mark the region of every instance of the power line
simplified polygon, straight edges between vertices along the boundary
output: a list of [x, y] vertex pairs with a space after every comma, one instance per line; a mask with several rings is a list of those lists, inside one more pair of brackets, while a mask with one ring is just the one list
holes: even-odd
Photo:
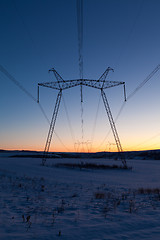
[[[148, 142], [160, 136], [160, 133], [157, 134], [153, 136], [138, 144], [132, 147], [134, 147], [135, 148], [147, 143]], [[152, 145], [151, 144], [151, 146], [152, 146]]]
[[41, 104], [39, 102], [38, 105], [41, 111], [48, 123], [50, 126], [50, 122]]
[[160, 69], [160, 64], [158, 64], [154, 70], [138, 85], [134, 90], [134, 91], [129, 94], [127, 98], [127, 101], [123, 102], [122, 106], [121, 106], [119, 111], [115, 119], [115, 123], [117, 121], [123, 110], [125, 106], [128, 101], [129, 100], [145, 85]]
[[98, 101], [97, 109], [95, 117], [95, 120], [93, 126], [91, 137], [91, 143], [90, 152], [92, 150], [93, 142], [95, 134], [96, 127], [98, 114], [99, 112], [99, 108], [100, 106], [101, 94]]
[[75, 142], [75, 136], [73, 131], [71, 122], [69, 117], [68, 110], [66, 105], [65, 100], [62, 94], [62, 98], [65, 110], [67, 118], [70, 131], [73, 142], [74, 144]]
[[83, 102], [81, 102], [81, 129], [82, 139], [82, 143], [84, 140], [84, 126], [83, 113], [84, 113], [83, 106]]
[[30, 42], [32, 45], [34, 52], [35, 55], [40, 56], [37, 58], [41, 60], [41, 63], [42, 61], [44, 66], [45, 64], [44, 57], [43, 60], [40, 53], [42, 52], [38, 51], [37, 46], [38, 45], [35, 40], [36, 39], [33, 39], [32, 35], [29, 28], [28, 27], [25, 21], [24, 20], [24, 16], [18, 8], [15, 0], [12, 0], [15, 11], [17, 15], [23, 26], [23, 31], [25, 31], [27, 36], [29, 37], [27, 38], [31, 41]]
[[17, 14], [17, 15], [21, 21], [23, 25], [23, 30], [24, 28], [26, 32], [32, 43], [32, 44], [34, 47], [35, 49], [35, 44], [33, 40], [30, 32], [22, 16], [22, 15], [17, 7], [16, 1], [14, 0], [12, 0], [15, 10]]
[[[15, 10], [17, 14], [17, 15], [21, 21], [22, 25], [23, 25], [23, 29], [25, 29], [27, 35], [30, 40], [35, 51], [35, 53], [39, 55], [39, 52], [37, 50], [36, 45], [33, 39], [30, 31], [26, 24], [22, 15], [19, 10], [15, 1], [16, 0], [12, 0]], [[0, 71], [2, 72], [15, 84], [29, 97], [35, 102], [37, 102], [37, 99], [21, 85], [14, 77], [10, 75], [6, 69], [4, 69], [0, 64]], [[50, 121], [47, 116], [41, 104], [39, 103], [38, 102], [38, 107], [39, 107], [41, 111], [49, 125], [50, 125]], [[68, 150], [68, 149], [62, 141], [54, 129], [54, 132], [56, 136], [63, 146]], [[44, 60], [43, 63], [44, 65]], [[82, 46], [82, 43], [81, 44]]]
[[139, 7], [137, 13], [135, 14], [135, 18], [129, 32], [128, 37], [127, 36], [124, 46], [126, 47], [122, 48], [121, 47], [121, 51], [117, 59], [115, 66], [116, 69], [118, 64], [119, 64], [120, 60], [124, 55], [124, 54], [128, 47], [131, 39], [132, 39], [134, 30], [136, 26], [142, 11], [144, 2], [145, 2], [145, 0], [141, 0], [143, 1], [139, 2]]
[[18, 89], [19, 88], [29, 97], [35, 102], [37, 102], [36, 98], [22, 86], [9, 72], [1, 65], [0, 66], [0, 71], [16, 85], [17, 85]]
[[[79, 65], [79, 73], [81, 81], [83, 81], [83, 0], [77, 0], [77, 20], [78, 38], [78, 51], [79, 57], [78, 55]], [[81, 106], [81, 110], [80, 108], [81, 114], [81, 132], [82, 144], [84, 140], [84, 121], [83, 114], [84, 116], [83, 102], [83, 98], [82, 83], [80, 86], [80, 90]], [[83, 144], [82, 145], [83, 147]]]
[[154, 70], [138, 85], [134, 90], [134, 91], [129, 94], [127, 98], [127, 101], [123, 102], [123, 103], [115, 119], [115, 123], [117, 121], [123, 110], [125, 106], [128, 101], [129, 100], [145, 85], [160, 69], [160, 64], [158, 64]]
[[77, 20], [78, 36], [78, 45], [79, 61], [79, 71], [80, 79], [83, 79], [83, 0], [77, 0]]
[[[38, 105], [41, 111], [49, 125], [50, 125], [50, 122], [41, 104], [39, 102]], [[59, 141], [67, 151], [70, 151], [68, 148], [62, 141], [58, 134], [57, 134], [55, 130], [54, 129], [54, 133]]]
[[129, 95], [127, 98], [127, 100], [128, 100], [135, 95], [135, 93], [145, 85], [153, 76], [158, 70], [159, 72], [160, 66], [160, 64], [158, 64], [154, 70], [146, 77], [148, 78], [146, 78], [136, 87], [134, 91], [130, 94]]
[[[160, 69], [160, 64], [158, 64], [154, 70], [138, 85], [134, 90], [134, 91], [129, 94], [127, 98], [127, 101], [123, 102], [122, 106], [121, 106], [119, 111], [115, 119], [115, 121], [116, 123], [121, 114], [125, 106], [129, 99], [130, 100], [137, 92], [138, 91], [154, 76]], [[98, 147], [99, 149], [102, 146], [106, 139], [109, 135], [111, 131], [112, 130], [109, 130], [106, 135], [102, 142], [101, 143]]]
[[[21, 85], [8, 71], [1, 65], [0, 66], [0, 71], [9, 79], [21, 90], [30, 98], [35, 102], [37, 103], [37, 102], [36, 98]], [[50, 122], [43, 108], [40, 103], [38, 105], [41, 111], [49, 124], [50, 124]]]
[[[9, 79], [22, 91], [31, 99], [36, 103], [37, 103], [37, 99], [27, 90], [9, 73], [1, 64], [0, 66], [0, 70], [4, 75], [5, 76]], [[41, 104], [39, 102], [38, 105], [41, 111], [49, 125], [50, 125], [50, 122]], [[62, 141], [56, 132], [54, 131], [55, 134], [63, 146], [68, 150], [68, 149]]]

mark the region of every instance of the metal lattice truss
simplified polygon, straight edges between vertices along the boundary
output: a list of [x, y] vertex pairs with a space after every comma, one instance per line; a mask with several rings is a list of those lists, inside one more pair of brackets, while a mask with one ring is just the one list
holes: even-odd
[[[42, 161], [42, 165], [44, 165], [46, 161], [47, 155], [48, 154], [52, 138], [59, 108], [61, 100], [62, 92], [62, 90], [65, 90], [73, 87], [80, 86], [82, 87], [83, 85], [101, 90], [101, 94], [105, 108], [111, 127], [115, 141], [117, 146], [118, 152], [122, 153], [123, 151], [116, 127], [112, 115], [106, 95], [104, 91], [104, 89], [114, 87], [120, 85], [124, 85], [124, 93], [125, 99], [126, 101], [125, 90], [125, 82], [109, 81], [106, 80], [109, 71], [113, 71], [113, 69], [109, 67], [106, 70], [98, 80], [81, 79], [71, 80], [64, 80], [57, 72], [53, 67], [51, 70], [48, 70], [53, 72], [55, 76], [57, 81], [55, 82], [51, 82], [39, 83], [38, 86], [38, 90], [40, 85], [41, 86], [59, 90], [52, 118], [50, 125], [49, 131], [45, 147]], [[122, 155], [120, 155], [122, 163], [123, 163], [124, 167], [127, 167], [126, 162], [126, 161]], [[39, 101], [39, 89], [38, 91], [38, 103]]]
[[125, 82], [110, 81], [106, 81], [106, 78], [110, 70], [114, 71], [113, 70], [112, 68], [107, 68], [106, 70], [98, 80], [84, 79], [66, 80], [63, 79], [57, 72], [53, 67], [51, 70], [48, 70], [53, 72], [57, 80], [56, 82], [51, 82], [39, 83], [38, 86], [41, 86], [50, 88], [59, 90], [63, 90], [67, 89], [81, 85], [82, 85], [94, 88], [100, 89], [104, 89], [114, 87], [123, 84], [124, 86]]

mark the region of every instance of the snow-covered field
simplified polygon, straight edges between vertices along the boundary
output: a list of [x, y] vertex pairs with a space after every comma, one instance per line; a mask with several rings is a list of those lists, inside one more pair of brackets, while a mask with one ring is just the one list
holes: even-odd
[[[138, 160], [132, 160], [127, 163], [134, 168], [131, 170], [113, 169], [113, 170], [74, 169], [50, 167], [51, 166], [41, 166], [41, 159], [31, 158], [15, 158], [7, 157], [7, 153], [0, 153], [0, 240], [35, 239], [42, 239], [46, 240], [57, 239], [74, 240], [78, 239], [97, 240], [137, 239], [160, 240], [160, 161]], [[46, 161], [49, 165], [54, 163], [61, 162], [69, 163], [74, 162], [81, 162], [83, 159], [57, 159]], [[90, 162], [108, 164], [116, 163], [112, 160], [98, 159], [84, 159], [83, 162]]]

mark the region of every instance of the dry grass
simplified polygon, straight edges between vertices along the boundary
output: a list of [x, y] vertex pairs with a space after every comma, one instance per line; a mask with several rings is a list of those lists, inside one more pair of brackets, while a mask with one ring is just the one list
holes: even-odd
[[160, 189], [158, 188], [140, 188], [137, 190], [138, 194], [160, 194]]
[[58, 167], [62, 167], [76, 169], [98, 169], [102, 170], [111, 169], [132, 169], [130, 168], [125, 167], [127, 166], [117, 165], [114, 164], [112, 165], [97, 164], [91, 163], [58, 163], [54, 165], [54, 166]]
[[97, 192], [94, 194], [96, 199], [104, 199], [105, 197], [105, 193], [101, 192]]

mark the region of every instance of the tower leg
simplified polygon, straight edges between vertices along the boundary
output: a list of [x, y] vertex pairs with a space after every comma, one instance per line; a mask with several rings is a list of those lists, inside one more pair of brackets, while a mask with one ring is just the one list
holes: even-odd
[[60, 90], [57, 96], [56, 102], [54, 110], [52, 117], [52, 120], [51, 121], [49, 130], [48, 135], [46, 142], [46, 143], [43, 155], [42, 162], [43, 167], [45, 164], [47, 155], [49, 151], [51, 141], [54, 129], [57, 116], [61, 100], [62, 92], [62, 90]]
[[[123, 151], [121, 144], [115, 124], [113, 118], [109, 105], [106, 95], [103, 89], [101, 89], [101, 94], [104, 104], [109, 120], [111, 128], [113, 133], [117, 148], [119, 153], [122, 153]], [[127, 167], [126, 161], [124, 157], [121, 156], [123, 155], [120, 155], [122, 163], [123, 163], [124, 167]]]

